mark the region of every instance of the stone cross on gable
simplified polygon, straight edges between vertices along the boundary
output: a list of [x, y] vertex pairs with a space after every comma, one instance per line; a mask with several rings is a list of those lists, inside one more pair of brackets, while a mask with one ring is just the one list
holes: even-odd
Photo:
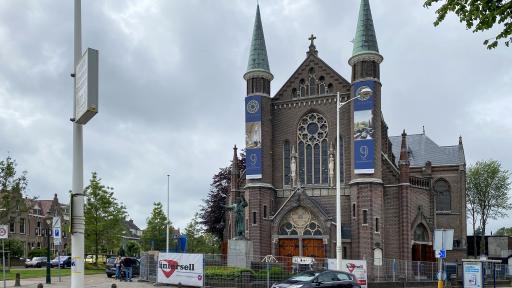
[[315, 47], [314, 41], [316, 38], [312, 33], [311, 36], [307, 39], [311, 41], [311, 43], [309, 47], [309, 52], [308, 50], [307, 55], [312, 55], [310, 54], [317, 55], [318, 55], [318, 51], [316, 49], [316, 45]]
[[312, 33], [311, 36], [307, 39], [311, 41], [311, 42], [310, 46], [314, 46], [314, 41], [316, 38]]

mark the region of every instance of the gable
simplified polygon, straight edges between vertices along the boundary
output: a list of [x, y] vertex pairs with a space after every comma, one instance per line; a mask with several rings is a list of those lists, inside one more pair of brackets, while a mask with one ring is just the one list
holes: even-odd
[[[316, 55], [310, 54], [301, 64], [275, 95], [273, 100], [277, 100], [282, 101], [298, 99], [308, 97], [322, 96], [328, 94], [333, 94], [337, 92], [344, 93], [350, 93], [350, 83]], [[308, 87], [313, 87], [310, 91]]]

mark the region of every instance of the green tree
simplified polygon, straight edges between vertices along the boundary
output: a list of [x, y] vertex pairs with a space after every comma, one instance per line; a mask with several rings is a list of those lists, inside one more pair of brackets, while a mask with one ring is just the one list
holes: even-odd
[[503, 227], [501, 228], [499, 228], [494, 235], [497, 236], [512, 236], [512, 227], [507, 227], [509, 228]]
[[188, 224], [185, 229], [185, 234], [187, 238], [187, 252], [194, 253], [216, 253], [220, 252], [220, 243], [219, 239], [212, 234], [205, 232], [200, 222], [198, 213], [196, 213], [192, 220]]
[[5, 250], [10, 252], [10, 256], [13, 257], [22, 257], [24, 252], [23, 246], [23, 242], [19, 240], [13, 239], [9, 239], [5, 241]]
[[136, 257], [140, 256], [140, 244], [134, 241], [129, 241], [126, 246], [126, 252], [128, 256], [132, 257]]
[[493, 38], [485, 40], [483, 43], [489, 50], [497, 47], [500, 41], [504, 41], [504, 43], [508, 48], [512, 40], [512, 1], [508, 0], [425, 0], [424, 7], [430, 8], [433, 4], [442, 3], [440, 7], [436, 11], [437, 17], [433, 26], [438, 26], [446, 17], [449, 12], [453, 12], [459, 19], [461, 23], [465, 23], [466, 27], [474, 32], [480, 32], [488, 30], [495, 26], [503, 25], [501, 31]]
[[25, 192], [28, 182], [26, 175], [26, 171], [21, 172], [19, 175], [16, 170], [17, 162], [9, 156], [4, 160], [0, 161], [0, 223], [5, 223], [7, 224], [14, 211], [25, 211], [27, 208], [24, 200]]
[[125, 206], [118, 202], [114, 195], [113, 188], [104, 186], [101, 182], [101, 179], [97, 177], [97, 173], [93, 172], [89, 184], [85, 190], [86, 196], [85, 211], [85, 225], [86, 223], [85, 237], [86, 251], [93, 251], [97, 259], [100, 252], [114, 251], [115, 247], [119, 247], [123, 233], [125, 229], [124, 220], [127, 214]]
[[[477, 211], [483, 236], [485, 235], [486, 227], [489, 219], [495, 219], [506, 215], [506, 211], [512, 208], [512, 205], [509, 201], [508, 191], [510, 190], [510, 172], [502, 168], [500, 163], [495, 160], [488, 160], [486, 161], [479, 161], [468, 169], [467, 178], [467, 193], [476, 199]], [[480, 241], [481, 245], [481, 253], [485, 255], [485, 241]]]
[[[155, 202], [151, 214], [146, 223], [147, 225], [146, 229], [143, 232], [141, 239], [144, 250], [155, 250], [164, 251], [166, 248], [166, 228], [168, 221], [161, 202]], [[171, 232], [173, 231], [172, 225], [170, 221], [169, 221], [170, 247], [174, 247], [174, 243]]]

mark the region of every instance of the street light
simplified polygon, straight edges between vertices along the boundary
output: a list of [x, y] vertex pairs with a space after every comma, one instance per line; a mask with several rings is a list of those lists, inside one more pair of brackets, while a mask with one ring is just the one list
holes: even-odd
[[169, 253], [169, 221], [170, 223], [169, 214], [169, 190], [170, 176], [171, 175], [167, 174], [167, 210], [167, 214], [166, 237], [166, 253]]
[[341, 93], [337, 92], [337, 99], [336, 103], [337, 107], [336, 138], [336, 142], [338, 147], [336, 149], [336, 224], [337, 222], [336, 229], [336, 263], [337, 270], [342, 270], [342, 261], [343, 257], [342, 252], [341, 220], [341, 194], [340, 187], [341, 183], [340, 174], [340, 135], [339, 114], [340, 108], [354, 100], [371, 94], [371, 90], [366, 87], [361, 89], [360, 93], [354, 97], [340, 104], [340, 94]]
[[50, 236], [52, 232], [51, 226], [52, 222], [52, 218], [49, 213], [48, 213], [46, 217], [45, 216], [45, 221], [47, 225], [47, 258], [46, 277], [46, 284], [51, 284], [51, 277], [50, 270], [51, 266], [50, 251]]

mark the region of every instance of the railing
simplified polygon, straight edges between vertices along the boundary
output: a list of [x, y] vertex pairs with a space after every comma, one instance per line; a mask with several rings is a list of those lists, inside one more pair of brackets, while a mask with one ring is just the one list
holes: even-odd
[[414, 176], [410, 176], [409, 178], [409, 182], [412, 186], [423, 189], [430, 189], [431, 187], [431, 180], [427, 178], [418, 177]]

